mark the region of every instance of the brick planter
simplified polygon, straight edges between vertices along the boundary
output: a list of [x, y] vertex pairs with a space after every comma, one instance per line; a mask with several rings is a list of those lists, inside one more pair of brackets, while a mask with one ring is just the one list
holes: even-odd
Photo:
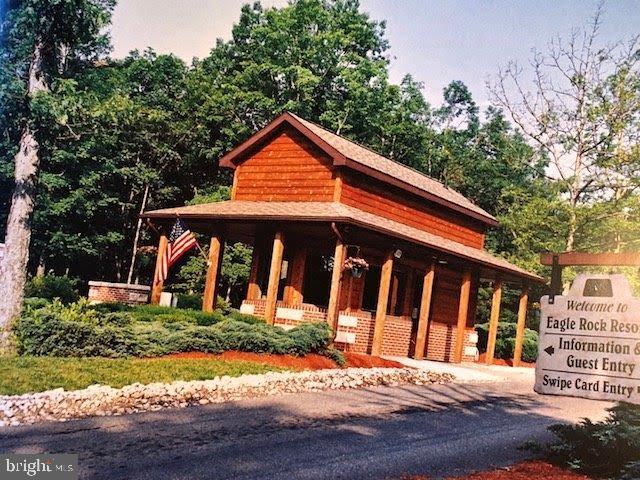
[[94, 281], [89, 281], [89, 289], [88, 298], [92, 303], [117, 302], [135, 305], [148, 303], [149, 299], [150, 287], [145, 285], [140, 285]]

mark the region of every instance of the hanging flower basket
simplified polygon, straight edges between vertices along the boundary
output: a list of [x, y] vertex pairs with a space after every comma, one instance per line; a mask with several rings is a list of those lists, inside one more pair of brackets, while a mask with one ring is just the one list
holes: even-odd
[[350, 271], [352, 277], [356, 278], [360, 278], [364, 272], [369, 269], [369, 265], [363, 258], [357, 257], [348, 257], [345, 261], [343, 267], [345, 271]]

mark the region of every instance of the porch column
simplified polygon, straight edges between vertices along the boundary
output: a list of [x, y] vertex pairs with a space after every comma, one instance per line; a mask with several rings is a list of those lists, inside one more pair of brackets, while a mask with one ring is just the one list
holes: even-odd
[[457, 331], [454, 355], [454, 363], [461, 363], [463, 357], [467, 318], [469, 307], [471, 284], [471, 273], [469, 270], [465, 270], [463, 275], [460, 292], [459, 305], [457, 323]]
[[297, 305], [301, 305], [303, 300], [302, 292], [306, 262], [308, 250], [306, 246], [302, 246], [297, 248], [293, 256], [284, 292], [284, 301], [286, 304]]
[[514, 351], [513, 366], [520, 366], [521, 362], [523, 344], [525, 328], [527, 312], [529, 291], [528, 286], [524, 286], [520, 296], [519, 305], [516, 335], [515, 346]]
[[500, 279], [496, 279], [493, 283], [493, 293], [488, 335], [485, 363], [490, 365], [494, 362], [496, 341], [499, 323], [502, 293], [502, 283]]
[[206, 312], [212, 312], [216, 306], [218, 287], [220, 276], [224, 246], [224, 242], [218, 234], [211, 237], [208, 259], [208, 266], [206, 276], [205, 287], [203, 297], [202, 310]]
[[272, 253], [265, 308], [265, 318], [268, 324], [274, 324], [275, 318], [278, 290], [281, 272], [284, 248], [284, 235], [282, 231], [275, 232]]
[[416, 340], [414, 358], [419, 359], [424, 359], [427, 334], [429, 325], [430, 311], [433, 287], [435, 276], [435, 265], [431, 264], [425, 273], [423, 279], [423, 287], [419, 314], [419, 318], [416, 336]]
[[386, 314], [393, 268], [393, 251], [389, 251], [382, 266], [378, 298], [376, 312], [374, 332], [372, 348], [372, 355], [378, 356], [381, 354], [384, 328], [386, 318]]
[[327, 311], [327, 322], [332, 329], [334, 338], [337, 330], [339, 314], [340, 294], [343, 266], [345, 259], [346, 248], [340, 238], [336, 238], [336, 243], [334, 253], [334, 261], [332, 273], [329, 299]]
[[154, 276], [151, 293], [150, 303], [154, 305], [159, 304], [164, 282], [156, 282], [155, 279], [157, 278], [162, 265], [162, 260], [165, 254], [167, 248], [168, 242], [167, 234], [163, 233], [160, 236], [157, 251], [157, 255]]
[[258, 277], [261, 259], [262, 247], [259, 243], [256, 242], [253, 247], [251, 268], [249, 277], [248, 284], [246, 299], [249, 300], [258, 300], [261, 296], [260, 288], [258, 282]]

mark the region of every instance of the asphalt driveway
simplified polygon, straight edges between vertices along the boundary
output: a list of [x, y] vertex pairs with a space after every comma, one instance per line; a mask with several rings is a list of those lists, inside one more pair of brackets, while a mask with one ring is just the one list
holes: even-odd
[[531, 376], [517, 376], [511, 381], [423, 386], [389, 387], [292, 395], [115, 417], [94, 418], [70, 422], [0, 429], [0, 452], [79, 453], [81, 478], [92, 479], [341, 479], [378, 479], [421, 473], [436, 477], [509, 464], [531, 455], [518, 449], [525, 441], [549, 439], [546, 426], [561, 421], [572, 421], [584, 416], [601, 418], [607, 403], [533, 394]]

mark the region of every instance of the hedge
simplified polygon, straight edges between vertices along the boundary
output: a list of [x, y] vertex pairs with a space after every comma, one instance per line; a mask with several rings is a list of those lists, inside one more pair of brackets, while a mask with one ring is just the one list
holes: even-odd
[[124, 357], [131, 356], [151, 357], [179, 352], [194, 351], [217, 353], [227, 350], [302, 355], [315, 352], [326, 354], [331, 338], [331, 331], [327, 323], [306, 323], [288, 331], [269, 325], [251, 316], [236, 314], [225, 317], [215, 312], [198, 317], [193, 312], [160, 307], [129, 308], [112, 305], [94, 307], [84, 300], [66, 306], [58, 301], [41, 308], [27, 308], [15, 327], [19, 355], [27, 355]]
[[607, 409], [608, 415], [604, 421], [595, 422], [585, 419], [575, 425], [558, 424], [549, 428], [557, 437], [556, 441], [550, 444], [548, 453], [553, 461], [560, 464], [597, 478], [612, 478], [624, 480], [640, 479], [640, 406], [624, 403], [620, 403]]
[[[496, 340], [495, 357], [503, 359], [512, 359], [514, 354], [515, 346], [515, 340], [517, 325], [516, 323], [511, 323], [501, 322], [499, 325]], [[538, 333], [529, 329], [525, 329], [522, 354], [522, 360], [528, 362], [536, 362], [538, 351]], [[477, 324], [475, 329], [478, 333], [478, 348], [481, 352], [486, 351], [488, 337], [489, 323]]]

